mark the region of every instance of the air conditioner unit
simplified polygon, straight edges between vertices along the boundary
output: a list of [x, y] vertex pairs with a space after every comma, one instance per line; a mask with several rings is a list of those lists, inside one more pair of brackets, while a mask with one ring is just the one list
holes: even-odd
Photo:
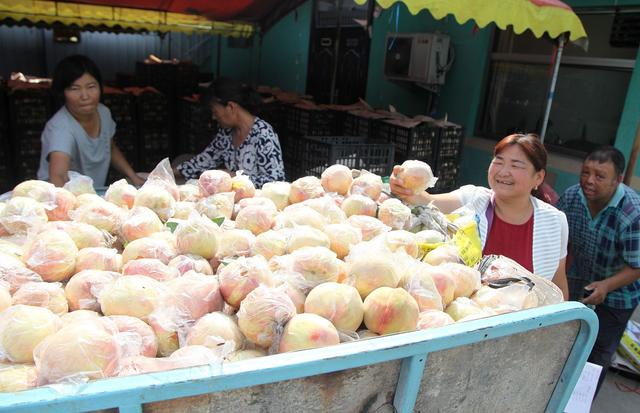
[[386, 52], [384, 70], [385, 78], [393, 80], [411, 81], [423, 84], [434, 85], [444, 85], [446, 72], [449, 68], [449, 53], [450, 37], [444, 34], [426, 33], [388, 33], [386, 39]]

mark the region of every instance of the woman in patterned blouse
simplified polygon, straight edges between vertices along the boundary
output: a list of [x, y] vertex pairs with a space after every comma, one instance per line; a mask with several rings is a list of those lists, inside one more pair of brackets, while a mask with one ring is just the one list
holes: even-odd
[[214, 118], [219, 124], [218, 132], [212, 142], [199, 154], [175, 167], [174, 173], [187, 179], [197, 179], [203, 171], [214, 169], [223, 169], [233, 174], [241, 170], [249, 177], [258, 189], [265, 183], [285, 180], [282, 153], [278, 138], [271, 125], [251, 113], [260, 102], [260, 97], [248, 86], [236, 80], [228, 78], [220, 78], [213, 82], [200, 101], [210, 107]]

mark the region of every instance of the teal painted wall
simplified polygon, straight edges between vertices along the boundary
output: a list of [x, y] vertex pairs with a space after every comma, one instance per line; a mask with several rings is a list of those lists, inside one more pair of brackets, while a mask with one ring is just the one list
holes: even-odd
[[[452, 43], [455, 49], [456, 59], [451, 70], [447, 75], [446, 82], [436, 103], [436, 117], [443, 117], [446, 113], [451, 121], [464, 125], [468, 135], [472, 134], [475, 126], [488, 58], [487, 52], [491, 39], [491, 29], [474, 30], [475, 25], [470, 22], [461, 26], [450, 16], [438, 21], [432, 18], [428, 11], [422, 11], [415, 16], [411, 15], [404, 4], [398, 4], [380, 13], [373, 26], [366, 99], [374, 107], [386, 107], [390, 104], [394, 105], [399, 111], [409, 115], [426, 114], [428, 99], [428, 92], [408, 82], [391, 82], [384, 78], [384, 59], [386, 44], [386, 33], [395, 31], [404, 33], [417, 32], [433, 32], [437, 31], [450, 35]], [[400, 10], [397, 31], [395, 13]]]
[[282, 89], [304, 93], [306, 88], [310, 32], [311, 28], [312, 2], [307, 1], [285, 17], [267, 32], [263, 40], [260, 53], [258, 76], [258, 84], [278, 86]]

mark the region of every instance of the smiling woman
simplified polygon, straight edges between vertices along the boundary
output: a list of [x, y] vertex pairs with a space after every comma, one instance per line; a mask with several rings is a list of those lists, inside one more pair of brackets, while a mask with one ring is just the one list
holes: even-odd
[[108, 108], [100, 103], [102, 92], [102, 80], [100, 72], [95, 63], [85, 56], [75, 55], [67, 57], [58, 63], [54, 71], [52, 89], [62, 107], [57, 112], [47, 123], [42, 134], [42, 147], [38, 179], [47, 180], [58, 186], [62, 186], [68, 179], [68, 172], [72, 170], [91, 177], [95, 186], [105, 186], [110, 164], [130, 179], [134, 185], [141, 185], [144, 181], [135, 172], [113, 141], [116, 130], [116, 125]]
[[392, 191], [408, 203], [425, 205], [431, 202], [445, 214], [464, 206], [475, 212], [483, 248], [483, 255], [496, 254], [503, 255], [513, 259], [535, 274], [550, 279], [560, 287], [566, 299], [568, 294], [565, 267], [567, 248], [568, 229], [565, 215], [552, 206], [539, 200], [535, 195], [544, 179], [547, 159], [546, 150], [536, 135], [530, 134], [514, 134], [504, 138], [494, 147], [494, 157], [489, 167], [487, 176], [489, 188], [467, 185], [450, 193], [433, 195], [426, 192], [415, 195], [405, 187], [401, 179], [397, 178], [401, 171], [401, 166], [396, 166], [390, 180]]

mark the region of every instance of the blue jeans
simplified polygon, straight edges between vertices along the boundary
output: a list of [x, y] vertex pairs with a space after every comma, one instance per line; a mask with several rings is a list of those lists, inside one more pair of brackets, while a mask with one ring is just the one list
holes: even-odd
[[595, 343], [588, 360], [590, 362], [602, 366], [602, 370], [596, 391], [597, 394], [603, 382], [612, 359], [613, 355], [616, 351], [626, 327], [628, 321], [633, 313], [634, 309], [619, 309], [610, 307], [600, 304], [595, 307], [595, 312], [599, 321], [599, 330]]

